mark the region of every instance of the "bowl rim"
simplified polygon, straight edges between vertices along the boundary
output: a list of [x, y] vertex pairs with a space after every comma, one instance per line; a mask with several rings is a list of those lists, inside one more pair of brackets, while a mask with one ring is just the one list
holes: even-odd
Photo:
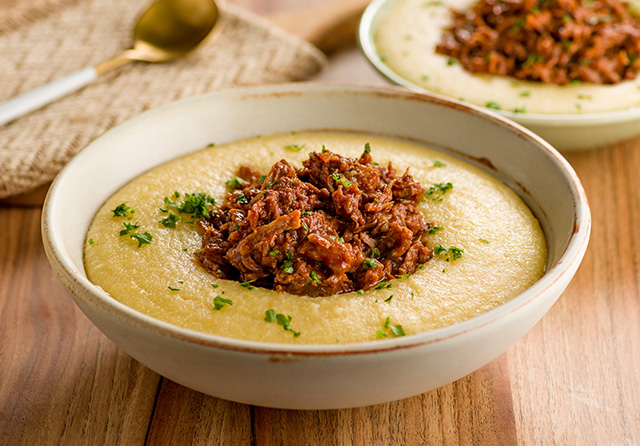
[[57, 275], [63, 277], [73, 283], [74, 290], [80, 288], [88, 294], [68, 291], [74, 301], [81, 300], [100, 307], [116, 317], [123, 318], [125, 323], [141, 326], [146, 330], [167, 337], [204, 347], [244, 353], [269, 355], [280, 354], [291, 356], [334, 356], [378, 353], [384, 351], [414, 348], [457, 338], [496, 322], [539, 299], [557, 283], [571, 277], [581, 262], [588, 245], [591, 227], [591, 216], [587, 196], [575, 171], [559, 152], [537, 135], [512, 121], [473, 105], [450, 100], [445, 97], [426, 93], [410, 91], [399, 87], [355, 84], [306, 82], [233, 88], [185, 98], [148, 110], [110, 129], [94, 141], [116, 134], [127, 127], [151, 119], [173, 108], [179, 109], [194, 101], [213, 100], [223, 95], [239, 98], [279, 97], [288, 94], [297, 96], [320, 92], [337, 94], [356, 93], [371, 95], [391, 95], [399, 99], [426, 102], [430, 104], [461, 110], [504, 127], [532, 143], [556, 164], [567, 180], [573, 203], [573, 232], [556, 263], [548, 268], [540, 279], [526, 290], [501, 305], [470, 319], [451, 325], [402, 337], [346, 344], [290, 344], [244, 340], [204, 333], [174, 325], [154, 318], [131, 308], [111, 297], [98, 286], [89, 281], [83, 269], [79, 270], [65, 254], [63, 242], [51, 235], [55, 233], [54, 209], [58, 202], [65, 199], [61, 195], [66, 177], [73, 174], [76, 165], [91, 154], [93, 142], [75, 156], [56, 176], [46, 196], [42, 211], [41, 224], [43, 242], [46, 254]]
[[[382, 61], [377, 52], [374, 40], [375, 26], [381, 12], [393, 2], [399, 0], [372, 0], [363, 13], [360, 20], [357, 32], [357, 40], [361, 51], [371, 66], [386, 79], [396, 85], [413, 91], [435, 95], [463, 104], [470, 104], [449, 96], [426, 89], [406, 79], [398, 74]], [[506, 110], [492, 110], [490, 111], [526, 125], [536, 125], [553, 123], [553, 125], [568, 127], [580, 127], [618, 123], [623, 123], [640, 119], [640, 106], [604, 112], [570, 113], [517, 113]], [[482, 108], [487, 108], [477, 105]]]

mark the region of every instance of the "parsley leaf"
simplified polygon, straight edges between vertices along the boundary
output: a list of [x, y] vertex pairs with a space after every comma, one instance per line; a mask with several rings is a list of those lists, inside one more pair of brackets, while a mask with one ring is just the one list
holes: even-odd
[[168, 216], [165, 218], [160, 220], [160, 222], [164, 227], [171, 228], [176, 228], [176, 224], [182, 217], [170, 212]]
[[342, 184], [345, 188], [351, 187], [353, 183], [349, 181], [341, 174], [335, 171], [332, 175], [332, 179], [338, 183]]
[[461, 258], [464, 252], [464, 250], [460, 248], [453, 246], [446, 248], [441, 245], [437, 245], [439, 246], [434, 247], [434, 254], [440, 256], [444, 256], [447, 262], [452, 262]]
[[216, 296], [214, 299], [214, 310], [220, 310], [226, 306], [229, 305], [233, 305], [233, 302], [229, 299], [223, 298], [220, 296]]
[[292, 316], [279, 313], [272, 309], [270, 309], [265, 312], [265, 321], [269, 323], [275, 322], [279, 325], [283, 327], [284, 330], [292, 333], [296, 338], [300, 336], [301, 333], [296, 331], [292, 329], [290, 323], [292, 319]]
[[112, 211], [114, 217], [128, 217], [135, 213], [135, 211], [127, 205], [126, 206], [126, 202], [119, 205], [114, 209]]

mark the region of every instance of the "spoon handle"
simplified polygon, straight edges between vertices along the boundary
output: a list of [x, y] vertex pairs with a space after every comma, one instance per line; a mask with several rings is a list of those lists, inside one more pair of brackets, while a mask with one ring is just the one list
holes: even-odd
[[11, 99], [0, 105], [0, 125], [3, 125], [15, 119], [39, 108], [85, 86], [97, 78], [97, 70], [93, 67], [88, 67], [83, 69], [76, 71], [62, 78], [53, 81], [43, 86]]

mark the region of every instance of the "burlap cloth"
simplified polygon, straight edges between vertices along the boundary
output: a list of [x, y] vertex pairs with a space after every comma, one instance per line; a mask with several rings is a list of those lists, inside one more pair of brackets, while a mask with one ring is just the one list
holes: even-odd
[[[231, 87], [302, 80], [318, 72], [326, 61], [324, 55], [313, 46], [280, 30], [266, 21], [227, 2], [225, 7], [226, 21], [221, 33], [214, 41], [183, 59], [165, 64], [132, 63], [105, 74], [84, 89], [0, 128], [0, 199], [26, 193], [52, 180], [57, 173], [72, 157], [92, 140], [110, 128], [143, 111], [180, 98]], [[131, 45], [133, 25], [141, 12], [150, 4], [150, 0], [37, 0], [38, 7], [27, 8], [21, 0], [3, 0], [5, 6], [13, 1], [13, 7], [0, 7], [0, 102], [79, 69], [105, 61]]]

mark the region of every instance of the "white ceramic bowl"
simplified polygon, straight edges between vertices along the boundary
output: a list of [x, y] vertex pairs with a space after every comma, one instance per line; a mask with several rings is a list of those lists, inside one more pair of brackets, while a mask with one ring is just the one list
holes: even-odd
[[[590, 230], [590, 214], [585, 193], [569, 164], [547, 143], [519, 126], [478, 109], [397, 88], [376, 88], [302, 84], [232, 90], [186, 99], [145, 113], [105, 133], [74, 158], [55, 179], [44, 205], [42, 229], [45, 249], [54, 270], [80, 308], [102, 332], [126, 352], [156, 372], [190, 388], [225, 399], [264, 406], [301, 409], [346, 408], [380, 403], [420, 394], [463, 377], [500, 355], [537, 323], [563, 292], [579, 265], [587, 247]], [[94, 213], [111, 194], [136, 176], [161, 163], [206, 146], [211, 140], [222, 143], [263, 134], [316, 129], [356, 132], [406, 139], [438, 148], [493, 173], [515, 189], [538, 216], [548, 241], [548, 271], [532, 288], [499, 307], [470, 320], [441, 329], [404, 337], [350, 345], [287, 345], [236, 340], [186, 330], [148, 317], [114, 300], [87, 279], [83, 265], [83, 242]]]
[[[624, 141], [640, 134], [640, 106], [622, 110], [598, 113], [566, 114], [516, 113], [504, 110], [493, 111], [526, 127], [545, 139], [562, 152], [593, 149]], [[373, 0], [366, 9], [361, 19], [358, 34], [360, 48], [369, 62], [385, 79], [393, 84], [418, 92], [428, 92], [424, 88], [409, 81], [392, 70], [381, 58], [376, 48], [374, 39], [377, 25], [384, 16], [394, 0]], [[398, 30], [400, 34], [407, 30]]]

